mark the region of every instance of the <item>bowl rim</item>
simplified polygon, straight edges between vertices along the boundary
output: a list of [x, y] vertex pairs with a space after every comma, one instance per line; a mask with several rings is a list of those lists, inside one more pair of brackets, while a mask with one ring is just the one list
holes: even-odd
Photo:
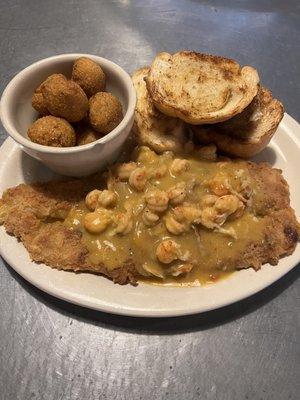
[[[35, 62], [17, 73], [6, 86], [2, 94], [0, 102], [0, 118], [3, 125], [8, 134], [18, 143], [23, 146], [32, 150], [44, 153], [64, 154], [69, 153], [76, 153], [93, 148], [99, 144], [105, 144], [119, 135], [120, 135], [131, 121], [134, 114], [136, 102], [136, 93], [130, 76], [122, 67], [110, 60], [93, 54], [81, 53], [66, 53], [45, 58]], [[55, 147], [47, 146], [35, 143], [26, 138], [17, 131], [14, 127], [9, 116], [9, 111], [8, 106], [14, 94], [15, 88], [22, 80], [26, 78], [29, 73], [43, 65], [56, 61], [69, 61], [71, 62], [80, 57], [88, 57], [92, 59], [108, 69], [114, 69], [121, 78], [125, 85], [128, 95], [128, 104], [126, 112], [122, 120], [118, 126], [109, 133], [101, 138], [91, 143], [79, 146], [67, 147]]]

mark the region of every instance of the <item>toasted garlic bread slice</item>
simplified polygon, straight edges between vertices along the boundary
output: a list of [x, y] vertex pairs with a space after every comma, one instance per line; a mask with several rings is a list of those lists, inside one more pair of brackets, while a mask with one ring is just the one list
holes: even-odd
[[155, 108], [151, 98], [148, 92], [144, 78], [148, 75], [149, 67], [145, 67], [138, 70], [133, 74], [132, 79], [137, 95], [137, 101], [135, 113], [135, 120], [133, 129], [139, 144], [148, 146], [158, 153], [169, 151], [177, 152], [181, 150], [182, 146], [184, 127], [184, 122], [176, 118], [168, 117]]
[[146, 80], [147, 86], [155, 106], [163, 113], [170, 116], [179, 118], [191, 124], [209, 124], [224, 121], [243, 111], [250, 103], [257, 93], [259, 80], [257, 71], [249, 66], [240, 67], [238, 63], [230, 59], [193, 52], [183, 51], [172, 55], [165, 52], [158, 54], [152, 63], [150, 71]]
[[238, 157], [247, 158], [251, 157], [263, 150], [269, 143], [284, 115], [284, 109], [282, 103], [278, 100], [272, 97], [272, 93], [268, 89], [261, 87], [258, 93], [250, 104], [245, 110], [228, 121], [214, 125], [206, 126], [192, 126], [192, 129], [198, 139], [203, 143], [213, 143], [222, 151], [230, 155]]

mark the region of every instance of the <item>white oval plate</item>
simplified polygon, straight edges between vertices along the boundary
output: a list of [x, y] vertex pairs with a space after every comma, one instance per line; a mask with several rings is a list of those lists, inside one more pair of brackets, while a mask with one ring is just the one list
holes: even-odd
[[[128, 285], [122, 286], [114, 284], [106, 278], [86, 273], [77, 274], [53, 269], [42, 264], [33, 263], [23, 245], [13, 237], [6, 234], [3, 227], [0, 227], [0, 251], [3, 258], [10, 264], [12, 268], [28, 281], [40, 289], [59, 298], [79, 305], [106, 312], [131, 316], [158, 317], [178, 316], [209, 311], [238, 301], [256, 293], [279, 279], [300, 262], [300, 248], [299, 244], [293, 254], [280, 260], [277, 266], [264, 265], [260, 271], [256, 272], [250, 269], [237, 272], [227, 279], [214, 284], [198, 287], [168, 287], [140, 284], [136, 287]], [[300, 125], [286, 114], [275, 136], [268, 148], [257, 157], [256, 161], [269, 161], [273, 166], [283, 170], [283, 174], [290, 186], [291, 194], [291, 204], [295, 208], [298, 219], [300, 214], [300, 187], [299, 182], [300, 160], [300, 142], [296, 135], [300, 136]], [[22, 152], [19, 146], [8, 138], [0, 149], [0, 192], [17, 184], [58, 178], [42, 165]]]

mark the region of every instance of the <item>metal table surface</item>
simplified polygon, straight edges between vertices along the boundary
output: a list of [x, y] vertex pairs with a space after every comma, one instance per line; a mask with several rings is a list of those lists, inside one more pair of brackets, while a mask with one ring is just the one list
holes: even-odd
[[[245, 399], [298, 399], [300, 391], [299, 358], [299, 266], [270, 288], [242, 302], [210, 313], [174, 319], [139, 319], [114, 316], [92, 311], [68, 304], [46, 295], [26, 282], [1, 260], [0, 265], [0, 400], [55, 399], [171, 399], [186, 400], [199, 398], [204, 399], [240, 400]], [[113, 60], [130, 72], [136, 68], [148, 64], [156, 53], [163, 50], [193, 49], [232, 57], [259, 70], [262, 82], [272, 90], [284, 103], [288, 112], [300, 120], [300, 22], [299, 1], [269, 1], [265, 0], [237, 1], [138, 1], [130, 0], [108, 1], [85, 0], [61, 1], [23, 1], [1, 0], [0, 25], [1, 39], [0, 85], [1, 92], [10, 79], [22, 68], [41, 58], [64, 52], [82, 52], [98, 54]], [[6, 136], [2, 127], [1, 143]]]

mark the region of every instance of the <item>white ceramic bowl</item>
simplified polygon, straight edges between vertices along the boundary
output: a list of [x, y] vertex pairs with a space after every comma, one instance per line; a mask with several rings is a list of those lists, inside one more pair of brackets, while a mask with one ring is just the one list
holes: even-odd
[[[122, 146], [129, 134], [133, 125], [136, 94], [130, 76], [118, 65], [104, 58], [88, 54], [63, 54], [44, 59], [33, 64], [23, 70], [14, 77], [7, 86], [2, 95], [0, 112], [2, 124], [10, 136], [19, 143], [24, 151], [44, 164], [59, 174], [71, 176], [82, 176], [90, 174], [103, 168], [108, 164], [114, 162], [118, 156]], [[50, 75], [54, 73], [64, 73], [67, 77], [71, 75], [73, 62], [81, 56], [89, 57], [99, 64], [105, 72], [107, 79], [106, 90], [117, 96], [121, 102], [123, 107], [124, 118], [116, 128], [104, 137], [92, 143], [76, 147], [59, 148], [41, 145], [31, 142], [26, 134], [28, 129], [37, 116], [37, 112], [31, 107], [31, 98], [36, 87]]]

